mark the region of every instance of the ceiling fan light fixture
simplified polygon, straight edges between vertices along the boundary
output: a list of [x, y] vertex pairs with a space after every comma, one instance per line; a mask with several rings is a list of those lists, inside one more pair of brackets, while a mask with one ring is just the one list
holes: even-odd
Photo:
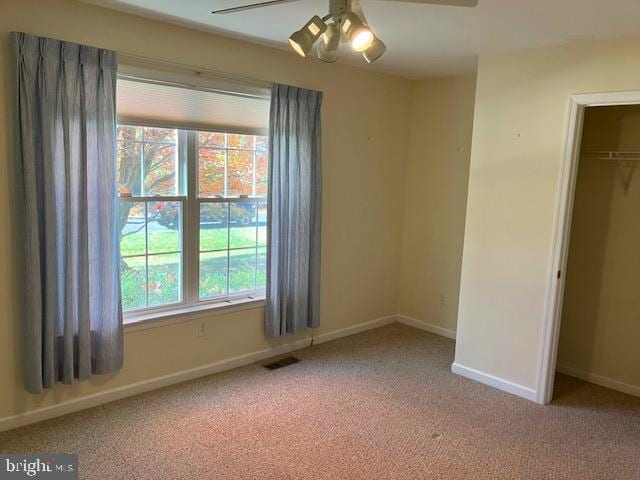
[[373, 43], [375, 36], [371, 30], [355, 13], [350, 11], [344, 14], [341, 23], [341, 30], [347, 40], [350, 44], [353, 50], [357, 52], [361, 52], [365, 50]]
[[316, 40], [327, 30], [327, 26], [319, 16], [315, 15], [299, 30], [293, 33], [289, 38], [289, 42], [291, 46], [300, 56], [305, 57], [310, 53]]
[[358, 52], [362, 52], [366, 50], [373, 43], [374, 39], [374, 35], [369, 31], [362, 31], [355, 35], [351, 42], [351, 45], [354, 51]]
[[362, 52], [365, 59], [368, 63], [372, 63], [376, 60], [386, 52], [386, 45], [376, 36], [371, 44], [367, 49]]
[[[386, 46], [374, 33], [367, 23], [359, 0], [329, 0], [329, 13], [322, 18], [316, 15], [299, 30], [293, 33], [288, 40], [293, 50], [302, 57], [306, 57], [315, 49], [315, 54], [320, 60], [330, 63], [336, 61], [341, 41], [347, 41], [355, 52], [362, 53], [363, 58], [371, 64], [386, 52]], [[252, 3], [214, 10], [212, 14], [227, 14], [298, 1], [296, 0], [252, 0]], [[476, 7], [479, 0], [389, 0], [413, 3], [465, 7]], [[325, 21], [331, 20], [328, 26]], [[320, 37], [320, 42], [316, 43]]]
[[339, 51], [340, 37], [340, 32], [336, 24], [329, 24], [327, 30], [322, 35], [319, 40], [316, 53], [318, 58], [324, 62], [331, 63], [335, 62], [337, 59]]

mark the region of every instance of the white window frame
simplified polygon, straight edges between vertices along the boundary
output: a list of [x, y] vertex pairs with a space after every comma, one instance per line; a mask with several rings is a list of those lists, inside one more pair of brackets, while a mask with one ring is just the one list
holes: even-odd
[[[253, 304], [264, 304], [266, 288], [250, 290], [201, 299], [199, 294], [200, 278], [200, 206], [204, 203], [256, 203], [256, 217], [258, 213], [257, 204], [267, 202], [266, 196], [227, 196], [226, 160], [225, 164], [225, 197], [198, 197], [198, 132], [209, 132], [209, 130], [188, 130], [174, 126], [178, 133], [177, 149], [178, 163], [176, 170], [176, 184], [180, 192], [187, 192], [186, 195], [160, 196], [120, 196], [118, 201], [151, 203], [156, 202], [179, 202], [181, 206], [181, 252], [182, 258], [181, 267], [181, 301], [164, 305], [131, 309], [123, 312], [124, 324], [130, 324], [155, 319], [193, 314], [212, 309], [235, 307], [243, 308]], [[118, 126], [169, 128], [165, 125], [142, 124], [130, 122], [119, 122]], [[254, 191], [255, 193], [256, 150], [254, 145], [253, 153], [254, 175]], [[225, 150], [225, 156], [229, 150], [237, 149], [226, 147], [214, 147]], [[247, 134], [244, 132], [222, 132], [218, 131], [214, 133]], [[227, 268], [227, 292], [229, 288], [229, 272]], [[256, 262], [257, 258], [258, 241], [256, 237]], [[227, 244], [227, 251], [234, 250]], [[230, 235], [231, 223], [227, 227]], [[148, 250], [144, 256], [149, 256]], [[260, 134], [248, 134], [260, 136]]]

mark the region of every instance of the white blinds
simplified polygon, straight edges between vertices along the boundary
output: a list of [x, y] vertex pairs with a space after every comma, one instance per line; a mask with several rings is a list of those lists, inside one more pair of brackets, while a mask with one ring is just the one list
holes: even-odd
[[269, 89], [263, 85], [243, 85], [228, 79], [206, 78], [196, 75], [120, 65], [117, 86], [117, 101], [118, 123], [125, 124], [159, 126], [264, 135], [268, 132], [269, 112]]

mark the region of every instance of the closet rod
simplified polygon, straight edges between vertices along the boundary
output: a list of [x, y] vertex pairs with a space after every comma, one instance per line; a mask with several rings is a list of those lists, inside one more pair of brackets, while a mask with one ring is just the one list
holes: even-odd
[[637, 162], [640, 162], [640, 152], [628, 151], [584, 151], [581, 155], [590, 157], [595, 159], [615, 162], [618, 170], [620, 174], [625, 195], [628, 194], [635, 171], [637, 167]]
[[587, 152], [582, 152], [581, 156], [587, 156], [604, 160], [619, 161], [640, 161], [640, 151], [585, 151]]

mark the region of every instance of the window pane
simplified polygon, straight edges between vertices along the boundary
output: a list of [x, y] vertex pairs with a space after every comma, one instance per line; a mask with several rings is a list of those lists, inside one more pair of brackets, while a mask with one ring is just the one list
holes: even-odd
[[200, 251], [216, 250], [228, 249], [228, 204], [224, 203], [202, 203], [200, 206]]
[[146, 261], [144, 256], [121, 258], [121, 293], [123, 310], [127, 310], [146, 307]]
[[220, 252], [200, 253], [200, 279], [199, 292], [200, 298], [214, 297], [215, 296], [226, 295], [227, 291], [227, 250]]
[[141, 140], [142, 136], [142, 127], [130, 126], [117, 126], [117, 141], [132, 141]]
[[229, 150], [227, 153], [227, 195], [231, 196], [246, 195], [253, 195], [253, 151], [241, 151]]
[[242, 203], [231, 203], [229, 207], [230, 216], [229, 227], [230, 231], [229, 234], [230, 248], [238, 248], [251, 246], [255, 247], [257, 235], [256, 224], [256, 204], [252, 202], [244, 202]]
[[256, 150], [261, 150], [266, 152], [268, 149], [269, 144], [268, 143], [268, 136], [257, 136], [256, 139]]
[[144, 180], [145, 188], [144, 195], [176, 195], [177, 191], [176, 185], [177, 157], [177, 144], [148, 143], [144, 142]]
[[120, 242], [121, 256], [142, 255], [146, 253], [145, 222], [145, 214], [144, 203], [121, 201], [119, 207]]
[[181, 254], [148, 255], [148, 290], [149, 306], [156, 306], [166, 304], [179, 302], [181, 299]]
[[248, 248], [240, 250], [233, 250], [229, 252], [229, 294], [236, 293], [243, 291], [255, 289], [256, 257], [256, 248]]
[[147, 209], [148, 253], [154, 253], [177, 252], [181, 251], [181, 227], [182, 223], [181, 206], [180, 202], [149, 202]]
[[254, 149], [254, 135], [232, 134], [228, 134], [228, 148], [245, 149]]
[[267, 152], [256, 152], [256, 196], [266, 196], [268, 187], [268, 167]]
[[258, 246], [267, 246], [267, 202], [263, 202], [258, 204], [257, 219], [257, 226], [258, 230], [257, 241]]
[[258, 255], [257, 260], [256, 289], [266, 289], [266, 271], [267, 255], [267, 251], [266, 247], [261, 247], [257, 249]]
[[120, 195], [135, 196], [141, 194], [141, 171], [142, 167], [141, 152], [141, 144], [136, 142], [122, 141], [118, 143], [117, 161], [118, 163], [118, 175], [119, 191]]
[[218, 195], [224, 195], [225, 157], [225, 150], [206, 148], [198, 148], [198, 195], [201, 197], [212, 197]]
[[198, 132], [198, 142], [200, 146], [215, 147], [225, 148], [225, 133], [205, 132]]
[[177, 130], [175, 129], [160, 128], [150, 127], [144, 127], [144, 140], [147, 142], [162, 142], [177, 143]]

